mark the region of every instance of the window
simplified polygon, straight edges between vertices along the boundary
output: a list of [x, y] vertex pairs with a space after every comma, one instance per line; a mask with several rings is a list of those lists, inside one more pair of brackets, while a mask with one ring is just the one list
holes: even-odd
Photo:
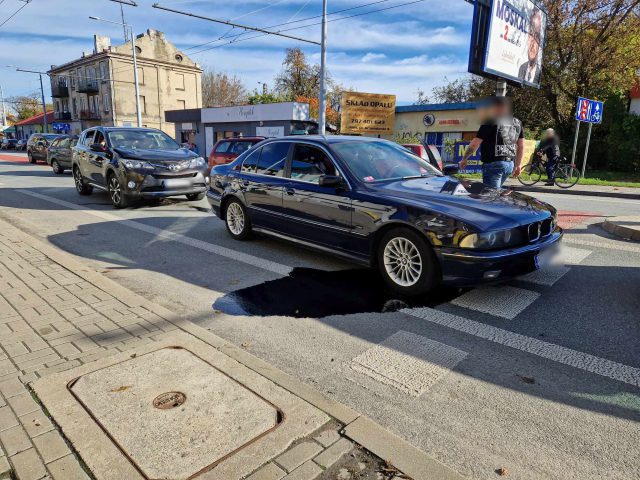
[[91, 131], [86, 132], [85, 136], [82, 142], [83, 145], [87, 146], [92, 145], [95, 132], [95, 130], [91, 130]]
[[75, 71], [71, 71], [70, 73], [70, 77], [71, 89], [74, 90], [75, 90], [76, 83], [75, 76]]
[[297, 180], [314, 183], [319, 183], [319, 178], [323, 175], [336, 175], [336, 169], [332, 162], [328, 157], [321, 149], [311, 146], [299, 144], [295, 146], [291, 167], [291, 178]]
[[248, 155], [243, 162], [241, 172], [246, 173], [255, 173], [257, 162], [258, 164], [258, 159], [260, 155], [261, 149], [259, 149]]
[[180, 147], [174, 140], [163, 132], [159, 131], [141, 131], [134, 129], [127, 128], [123, 129], [111, 130], [107, 133], [111, 146], [115, 148], [140, 149], [155, 150], [178, 150]]
[[239, 141], [237, 142], [233, 142], [229, 151], [229, 153], [233, 153], [234, 154], [239, 155], [243, 153], [254, 145], [254, 143], [246, 141]]
[[290, 142], [276, 142], [274, 143], [268, 144], [261, 148], [261, 152], [256, 169], [258, 174], [283, 177], [284, 175], [284, 168], [290, 145]]
[[77, 102], [75, 98], [74, 98], [72, 102], [73, 113], [74, 117], [77, 116]]
[[108, 92], [103, 95], [103, 107], [105, 112], [109, 112], [110, 106], [110, 100]]
[[51, 147], [56, 147], [61, 146], [60, 143], [61, 145], [61, 140], [59, 139], [57, 139], [52, 142]]
[[177, 73], [175, 74], [176, 84], [176, 89], [181, 90], [185, 90], [185, 79], [184, 74]]
[[69, 146], [70, 138], [66, 137], [65, 138], [61, 138], [54, 141], [53, 146], [60, 148], [69, 148]]
[[100, 61], [100, 72], [101, 80], [105, 81], [106, 80], [108, 79], [108, 75], [107, 66], [106, 62], [102, 61], [101, 63]]
[[186, 101], [184, 100], [178, 100], [178, 109], [186, 109]]
[[146, 97], [141, 95], [139, 97], [140, 109], [142, 114], [146, 114]]
[[102, 132], [100, 131], [96, 131], [95, 137], [93, 143], [98, 143], [106, 146], [106, 143], [105, 138]]
[[181, 63], [183, 60], [183, 56], [180, 54], [176, 54], [175, 56], [175, 60], [179, 63]]
[[217, 153], [228, 153], [229, 147], [231, 146], [231, 142], [223, 142], [219, 144], [215, 151]]
[[144, 85], [145, 83], [144, 67], [138, 67], [138, 81], [139, 85]]

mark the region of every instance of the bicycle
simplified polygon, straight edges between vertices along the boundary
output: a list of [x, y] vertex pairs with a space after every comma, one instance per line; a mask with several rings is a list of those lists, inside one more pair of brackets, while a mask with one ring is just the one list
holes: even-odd
[[[557, 187], [566, 189], [571, 187], [578, 183], [581, 175], [575, 164], [568, 163], [566, 157], [562, 157], [556, 168], [555, 178], [554, 182]], [[540, 181], [545, 170], [545, 162], [541, 155], [537, 154], [531, 163], [525, 166], [518, 177], [519, 182], [526, 186], [532, 186]]]

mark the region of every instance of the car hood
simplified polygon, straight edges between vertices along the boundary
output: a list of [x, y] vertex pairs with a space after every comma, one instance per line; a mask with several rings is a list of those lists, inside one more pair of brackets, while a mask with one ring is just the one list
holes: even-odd
[[130, 159], [152, 162], [158, 164], [171, 163], [198, 157], [195, 153], [183, 148], [175, 150], [142, 149], [115, 148], [114, 149], [120, 157]]
[[547, 218], [555, 213], [554, 207], [529, 196], [507, 189], [496, 189], [488, 187], [480, 182], [465, 181], [444, 175], [424, 178], [401, 180], [376, 184], [374, 188], [378, 194], [418, 207], [441, 213], [460, 220], [481, 230], [485, 230], [511, 228]]

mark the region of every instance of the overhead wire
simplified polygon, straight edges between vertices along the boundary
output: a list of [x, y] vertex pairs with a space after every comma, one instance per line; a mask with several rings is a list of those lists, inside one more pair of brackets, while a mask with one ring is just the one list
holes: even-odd
[[20, 7], [0, 24], [0, 28], [3, 26], [10, 20], [14, 17], [23, 9], [33, 1], [31, 0], [22, 0], [26, 3]]

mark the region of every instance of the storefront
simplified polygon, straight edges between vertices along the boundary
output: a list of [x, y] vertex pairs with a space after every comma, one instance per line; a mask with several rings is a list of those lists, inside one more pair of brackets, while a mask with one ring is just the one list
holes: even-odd
[[291, 102], [196, 109], [174, 110], [165, 112], [165, 121], [175, 123], [175, 140], [181, 143], [195, 143], [202, 154], [208, 154], [217, 141], [224, 138], [257, 136], [276, 137], [294, 134], [317, 133], [317, 123], [311, 120], [309, 114], [309, 105], [305, 103]]
[[455, 142], [471, 140], [475, 135], [479, 127], [475, 102], [415, 105], [396, 107], [395, 126], [394, 138], [399, 139], [406, 138], [408, 143], [418, 138], [427, 144], [436, 146], [444, 160], [448, 161], [453, 160]]

